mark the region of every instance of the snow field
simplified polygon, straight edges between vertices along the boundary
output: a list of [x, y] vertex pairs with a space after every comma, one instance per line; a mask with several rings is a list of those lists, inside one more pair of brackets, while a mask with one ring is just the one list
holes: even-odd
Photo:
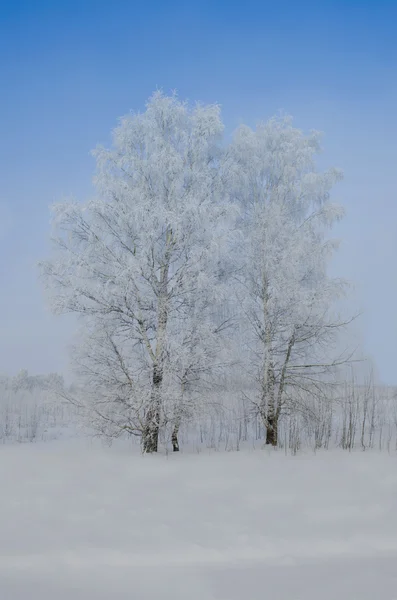
[[297, 600], [340, 599], [392, 600], [397, 598], [397, 457], [383, 453], [334, 451], [290, 457], [276, 451], [255, 451], [147, 456], [142, 457], [125, 446], [107, 448], [85, 441], [73, 441], [0, 447], [0, 600], [54, 600], [156, 599], [223, 600], [247, 599]]

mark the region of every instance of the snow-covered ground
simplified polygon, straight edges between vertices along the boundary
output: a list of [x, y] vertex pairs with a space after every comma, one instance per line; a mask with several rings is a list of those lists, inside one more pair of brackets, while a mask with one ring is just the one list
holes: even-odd
[[217, 600], [335, 600], [397, 600], [397, 457], [386, 453], [334, 452], [287, 457], [280, 452], [262, 451], [140, 457], [124, 447], [106, 449], [80, 441], [0, 447], [0, 600], [7, 600]]

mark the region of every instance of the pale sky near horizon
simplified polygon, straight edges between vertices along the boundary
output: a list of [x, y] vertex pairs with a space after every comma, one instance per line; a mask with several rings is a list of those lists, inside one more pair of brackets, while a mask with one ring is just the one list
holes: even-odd
[[336, 232], [343, 244], [333, 265], [333, 273], [352, 280], [356, 287], [350, 305], [363, 313], [356, 325], [366, 353], [373, 357], [382, 382], [397, 384], [396, 361], [397, 233], [396, 175], [397, 141], [397, 2], [384, 0], [296, 2], [292, 0], [201, 1], [148, 2], [87, 0], [35, 1], [10, 0], [0, 3], [0, 133], [1, 178], [0, 201], [0, 375], [25, 368], [34, 373], [67, 370], [67, 349], [74, 327], [70, 319], [48, 314], [35, 265], [49, 254], [49, 204], [70, 195], [82, 200], [93, 194], [91, 183], [95, 165], [89, 153], [99, 141], [108, 144], [118, 117], [132, 109], [141, 110], [154, 89], [177, 90], [181, 98], [221, 104], [228, 133], [243, 122], [253, 125], [281, 110], [293, 115], [298, 127], [325, 131], [322, 164], [342, 167], [346, 180], [335, 189], [335, 199], [343, 202], [348, 215]]

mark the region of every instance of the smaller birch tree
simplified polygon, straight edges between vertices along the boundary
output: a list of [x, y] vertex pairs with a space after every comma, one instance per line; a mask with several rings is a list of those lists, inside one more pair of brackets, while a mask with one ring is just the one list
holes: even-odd
[[251, 398], [266, 427], [266, 443], [275, 446], [277, 442], [279, 417], [291, 399], [289, 393], [292, 388], [309, 390], [319, 379], [323, 371], [335, 363], [335, 358], [330, 358], [332, 341], [342, 323], [333, 313], [333, 306], [345, 288], [341, 281], [327, 277], [327, 264], [338, 244], [328, 238], [328, 231], [343, 214], [341, 207], [330, 203], [330, 192], [334, 184], [342, 178], [340, 172], [334, 169], [322, 173], [316, 172], [315, 157], [320, 149], [318, 133], [307, 136], [293, 127], [289, 118], [274, 118], [254, 130], [244, 126], [237, 131], [227, 157], [233, 166], [233, 195], [240, 207], [240, 240], [236, 246], [236, 298], [243, 322], [241, 329], [244, 333], [245, 362], [248, 387], [255, 390], [255, 396]]

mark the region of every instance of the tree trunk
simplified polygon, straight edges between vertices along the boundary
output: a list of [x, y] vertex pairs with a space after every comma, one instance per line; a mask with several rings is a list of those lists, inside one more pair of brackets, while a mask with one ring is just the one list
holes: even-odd
[[142, 436], [142, 449], [144, 453], [153, 453], [158, 451], [158, 443], [160, 427], [161, 409], [161, 387], [163, 379], [164, 361], [164, 348], [168, 318], [168, 280], [170, 260], [174, 243], [172, 230], [168, 229], [166, 233], [164, 262], [161, 266], [160, 278], [158, 283], [157, 332], [156, 348], [154, 354], [150, 348], [150, 353], [153, 360], [153, 367], [152, 390], [150, 402], [150, 406], [146, 414], [146, 421], [144, 430]]
[[179, 451], [179, 445], [178, 436], [180, 424], [180, 419], [178, 419], [174, 426], [172, 433], [171, 439], [174, 453]]
[[159, 417], [159, 412], [150, 409], [147, 414], [146, 418], [146, 422], [144, 430], [142, 434], [142, 451], [144, 454], [149, 453], [156, 453], [158, 449], [159, 425], [156, 417]]
[[266, 431], [266, 445], [277, 446], [278, 440], [278, 423], [279, 411], [276, 398], [275, 379], [274, 367], [272, 360], [269, 360], [266, 369], [265, 373], [263, 398], [262, 402], [264, 407], [264, 416], [263, 420]]
[[267, 420], [266, 433], [266, 445], [270, 445], [274, 447], [276, 447], [278, 443], [278, 426], [277, 419], [275, 418], [269, 418], [269, 416]]
[[145, 425], [142, 435], [142, 449], [143, 453], [156, 453], [158, 450], [158, 442], [160, 427], [160, 422], [161, 392], [160, 390], [163, 377], [162, 370], [155, 366], [153, 371], [152, 390], [150, 406], [146, 414]]

